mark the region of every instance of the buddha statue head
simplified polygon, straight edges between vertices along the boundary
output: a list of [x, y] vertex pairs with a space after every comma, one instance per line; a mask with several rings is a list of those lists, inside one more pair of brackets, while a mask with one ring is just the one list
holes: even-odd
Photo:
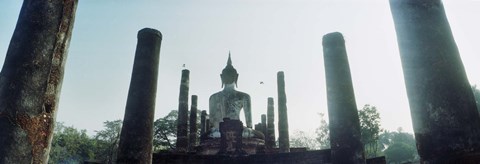
[[231, 84], [235, 83], [235, 85], [237, 85], [238, 75], [239, 75], [234, 67], [233, 67], [230, 55], [230, 52], [229, 55], [227, 62], [227, 66], [222, 70], [221, 76], [222, 84], [222, 89], [224, 85], [225, 84]]

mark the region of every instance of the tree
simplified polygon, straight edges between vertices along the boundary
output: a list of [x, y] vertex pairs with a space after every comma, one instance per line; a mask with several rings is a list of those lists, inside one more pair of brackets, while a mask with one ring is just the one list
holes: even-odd
[[62, 123], [57, 122], [56, 125], [52, 142], [51, 150], [49, 154], [49, 159], [48, 163], [54, 164], [59, 163], [82, 163], [86, 160], [91, 160], [95, 158], [95, 144], [94, 140], [87, 135], [85, 130], [78, 130], [72, 126], [66, 126]]
[[[359, 117], [360, 125], [361, 129], [362, 141], [365, 145], [365, 153], [368, 158], [375, 157], [379, 155], [378, 148], [380, 145], [378, 144], [379, 134], [382, 130], [380, 127], [380, 116], [375, 106], [367, 104], [359, 111]], [[320, 113], [320, 126], [316, 130], [317, 137], [316, 139], [319, 144], [320, 149], [326, 149], [330, 148], [329, 130], [329, 126], [327, 122], [324, 118], [325, 115], [322, 113]]]
[[401, 143], [394, 143], [394, 144], [389, 146], [385, 151], [385, 156], [386, 154], [389, 163], [391, 162], [398, 163], [406, 161], [409, 161], [409, 159], [413, 159], [415, 156], [413, 152], [415, 151], [415, 148], [405, 143], [399, 142]]
[[104, 124], [105, 129], [95, 132], [97, 133], [94, 137], [90, 137], [86, 134], [86, 130], [78, 130], [73, 127], [68, 127], [61, 123], [57, 123], [52, 143], [52, 149], [50, 153], [50, 158], [49, 163], [82, 163], [86, 160], [91, 160], [100, 161], [103, 163], [114, 163], [116, 159], [116, 152], [118, 148], [119, 134], [121, 129], [122, 121], [120, 120], [116, 120], [114, 121], [105, 121]]
[[403, 132], [402, 128], [398, 128], [396, 132], [390, 132], [386, 131], [379, 136], [379, 144], [382, 148], [386, 157], [388, 163], [393, 162], [393, 163], [408, 162], [415, 162], [418, 158], [414, 136], [412, 134]]
[[310, 150], [318, 149], [320, 148], [320, 144], [312, 134], [307, 133], [303, 131], [300, 131], [296, 130], [290, 140], [290, 146], [293, 147], [305, 147]]
[[177, 110], [173, 110], [165, 116], [165, 117], [157, 119], [154, 123], [154, 136], [153, 143], [154, 149], [155, 151], [162, 150], [171, 150], [175, 149], [176, 135], [178, 112]]
[[477, 88], [477, 85], [473, 85], [472, 88], [473, 93], [475, 98], [477, 108], [477, 112], [478, 110], [480, 114], [480, 89]]
[[94, 136], [97, 147], [95, 154], [96, 152], [97, 159], [101, 160], [104, 163], [114, 163], [116, 160], [118, 145], [121, 129], [122, 124], [122, 120], [116, 120], [112, 121], [108, 121], [104, 122], [104, 126], [106, 129], [98, 131], [95, 131], [98, 133]]
[[[167, 150], [174, 150], [175, 148], [175, 144], [177, 136], [177, 130], [178, 110], [171, 110], [165, 117], [157, 119], [154, 123], [154, 134], [153, 143], [154, 151]], [[199, 138], [200, 138], [200, 130], [201, 124], [200, 126], [201, 111], [199, 108], [197, 111], [197, 123], [196, 121], [197, 129], [197, 138]], [[188, 112], [188, 117], [190, 117], [190, 112]], [[197, 139], [197, 143], [199, 140]]]
[[380, 127], [380, 116], [375, 106], [371, 106], [367, 103], [359, 112], [360, 127], [361, 129], [362, 142], [364, 143], [366, 157], [369, 158], [376, 157], [378, 152], [378, 146], [377, 142], [378, 140], [379, 134], [382, 130]]
[[324, 118], [325, 113], [319, 113], [320, 117], [320, 125], [316, 130], [315, 132], [317, 136], [316, 139], [316, 140], [319, 144], [319, 148], [322, 149], [329, 149], [330, 147], [330, 141], [329, 130], [329, 126], [327, 122]]

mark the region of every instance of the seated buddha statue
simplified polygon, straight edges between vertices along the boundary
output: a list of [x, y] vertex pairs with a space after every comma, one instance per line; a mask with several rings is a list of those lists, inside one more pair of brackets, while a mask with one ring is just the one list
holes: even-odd
[[209, 137], [216, 138], [220, 137], [219, 127], [219, 123], [223, 121], [224, 118], [228, 118], [232, 120], [239, 120], [241, 110], [243, 109], [245, 115], [246, 127], [244, 127], [242, 135], [243, 138], [248, 138], [252, 137], [257, 138], [264, 138], [262, 133], [258, 131], [253, 130], [252, 127], [251, 102], [250, 96], [246, 93], [235, 90], [237, 83], [238, 77], [239, 75], [236, 70], [232, 65], [230, 54], [229, 55], [227, 65], [223, 70], [220, 76], [221, 76], [223, 90], [216, 93], [209, 97], [209, 115], [211, 128], [210, 132]]

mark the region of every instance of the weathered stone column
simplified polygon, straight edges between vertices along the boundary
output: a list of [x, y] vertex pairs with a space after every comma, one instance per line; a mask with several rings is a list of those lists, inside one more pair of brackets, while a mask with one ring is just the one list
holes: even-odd
[[254, 125], [254, 130], [264, 133], [262, 131], [262, 124], [260, 123], [258, 123]]
[[289, 140], [288, 119], [287, 112], [287, 108], [286, 104], [287, 102], [285, 90], [284, 73], [285, 72], [281, 71], [277, 73], [277, 79], [278, 99], [278, 112], [279, 118], [278, 122], [279, 140], [279, 152], [288, 152], [290, 151]]
[[274, 102], [272, 97], [270, 97], [268, 98], [267, 115], [267, 133], [265, 137], [266, 141], [266, 145], [267, 149], [275, 148], [276, 147], [275, 136], [275, 129], [274, 118], [275, 120], [274, 111]]
[[204, 135], [202, 134], [206, 133], [206, 119], [207, 115], [206, 110], [202, 110], [201, 115], [201, 124], [200, 122], [201, 126], [201, 133], [199, 134]]
[[243, 123], [239, 120], [232, 120], [229, 118], [224, 118], [222, 123], [221, 121], [219, 125], [221, 135], [220, 144], [220, 149], [217, 154], [219, 155], [238, 156], [244, 156], [248, 154], [242, 149], [243, 144], [242, 137], [243, 127]]
[[[473, 95], [455, 42], [441, 0], [390, 0], [390, 4], [395, 26], [402, 63], [412, 119], [418, 151], [422, 161], [426, 163], [466, 163], [473, 158], [468, 156], [480, 152], [480, 120]], [[480, 160], [478, 154], [476, 159]]]
[[190, 125], [189, 134], [189, 151], [194, 151], [194, 148], [196, 144], [197, 140], [197, 102], [198, 96], [196, 95], [192, 95], [191, 98], [191, 107], [190, 114], [189, 127]]
[[267, 136], [267, 129], [266, 116], [267, 115], [263, 114], [261, 116], [261, 132], [265, 135], [263, 136]]
[[153, 127], [156, 95], [158, 71], [159, 55], [162, 36], [160, 32], [154, 29], [144, 28], [138, 32], [137, 38], [138, 38], [133, 68], [128, 95], [124, 118], [120, 138], [117, 159], [117, 163], [151, 163], [152, 158]]
[[208, 133], [209, 132], [211, 128], [210, 120], [207, 115], [206, 124], [205, 122], [206, 133]]
[[332, 163], [336, 164], [351, 163], [365, 163], [363, 144], [361, 142], [361, 137], [359, 119], [358, 114], [351, 77], [350, 70], [343, 37], [341, 33], [336, 32], [334, 33], [329, 33], [323, 37], [323, 47], [325, 70], [327, 88], [328, 110], [329, 116], [330, 138], [331, 143]]
[[177, 132], [176, 151], [179, 152], [187, 152], [188, 146], [188, 108], [189, 76], [189, 70], [185, 69], [183, 71], [182, 69], [182, 74], [181, 81], [179, 99], [178, 117], [177, 124]]
[[3, 67], [0, 74], [0, 163], [47, 163], [52, 140], [63, 77], [68, 50], [74, 24], [77, 0], [38, 1], [34, 0], [24, 0], [13, 35], [10, 42]]

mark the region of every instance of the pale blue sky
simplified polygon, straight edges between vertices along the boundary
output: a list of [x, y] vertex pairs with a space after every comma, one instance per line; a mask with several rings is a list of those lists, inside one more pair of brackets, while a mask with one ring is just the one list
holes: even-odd
[[[57, 120], [82, 129], [87, 129], [90, 134], [101, 129], [104, 121], [123, 118], [135, 51], [137, 31], [145, 27], [155, 28], [162, 32], [163, 38], [161, 49], [155, 119], [162, 117], [170, 111], [178, 108], [179, 83], [183, 63], [190, 71], [190, 94], [199, 95], [199, 109], [208, 109], [208, 97], [221, 89], [220, 73], [224, 66], [230, 49], [234, 66], [240, 74], [237, 89], [251, 95], [253, 104], [253, 123], [259, 123], [261, 114], [266, 113], [267, 97], [277, 97], [276, 88], [276, 71], [285, 71], [288, 113], [291, 134], [296, 130], [313, 131], [319, 124], [318, 112], [327, 113], [327, 109], [322, 46], [322, 35], [336, 31], [344, 33], [358, 108], [366, 104], [376, 105], [381, 115], [383, 128], [390, 130], [402, 127], [407, 131], [412, 131], [410, 115], [393, 23], [387, 0], [365, 0], [360, 2], [352, 0], [328, 0], [308, 1], [304, 0], [258, 1], [251, 0], [213, 1], [174, 1], [158, 0], [154, 1], [80, 0], [77, 10], [75, 24], [68, 57]], [[478, 20], [480, 13], [480, 0], [449, 0], [444, 2], [449, 20], [471, 84], [480, 84], [480, 59], [478, 48], [480, 44], [480, 24]], [[20, 0], [1, 0], [0, 5], [0, 64], [3, 62], [16, 22], [21, 5]]]

